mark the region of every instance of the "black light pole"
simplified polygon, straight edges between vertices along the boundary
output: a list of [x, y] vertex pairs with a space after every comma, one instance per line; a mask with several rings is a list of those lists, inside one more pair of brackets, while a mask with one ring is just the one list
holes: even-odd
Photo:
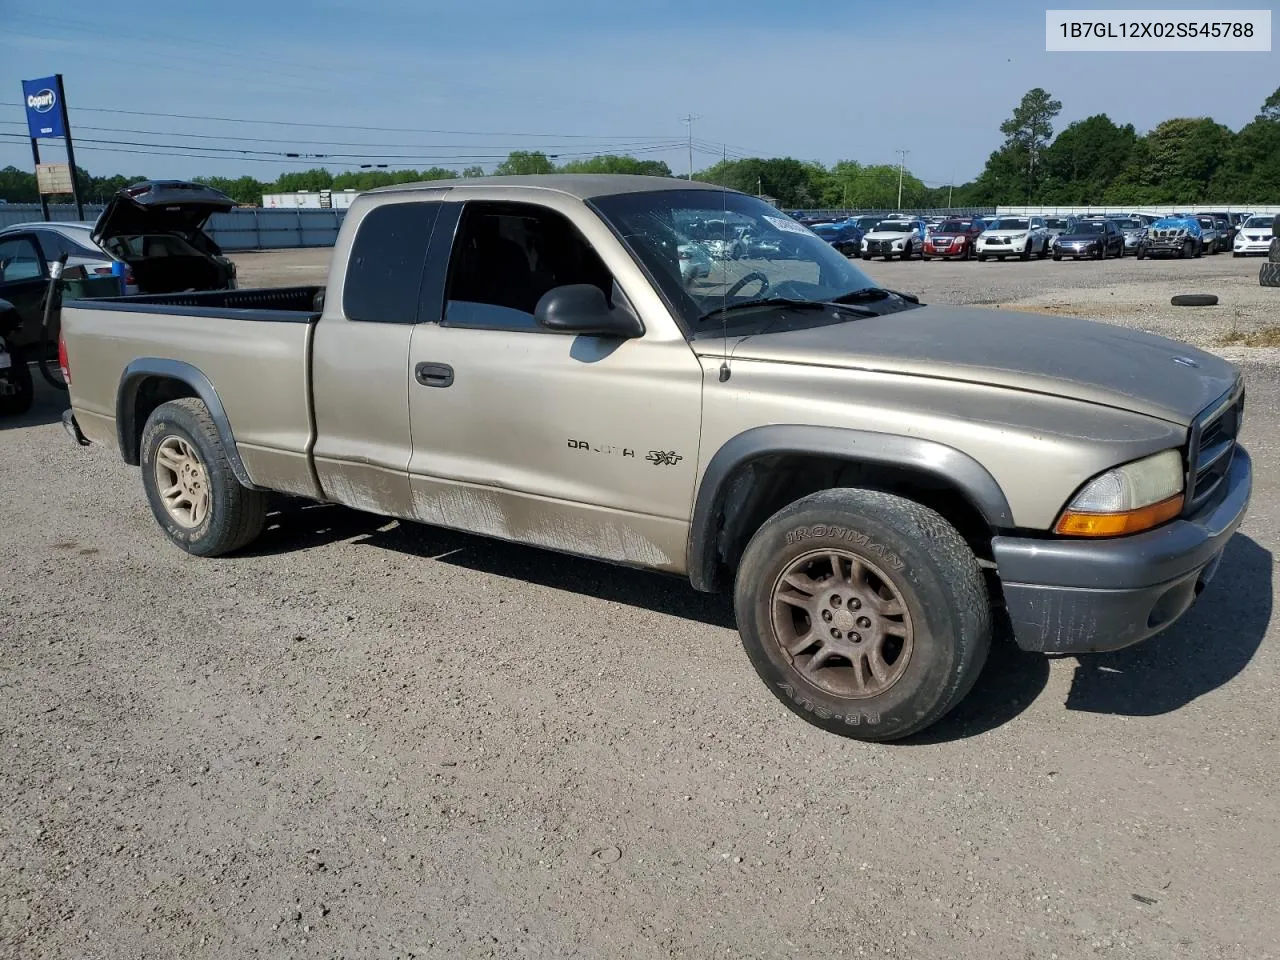
[[[84, 220], [83, 204], [79, 188], [77, 170], [74, 154], [73, 145], [62, 74], [55, 74], [56, 79], [57, 95], [62, 121], [73, 196], [77, 211], [77, 220]], [[48, 220], [47, 205], [42, 194], [42, 201], [45, 205], [45, 219]]]

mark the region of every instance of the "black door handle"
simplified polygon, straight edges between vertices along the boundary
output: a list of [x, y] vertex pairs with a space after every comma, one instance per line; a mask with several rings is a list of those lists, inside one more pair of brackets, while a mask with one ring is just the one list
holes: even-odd
[[415, 365], [415, 377], [417, 382], [425, 386], [438, 387], [450, 387], [454, 380], [454, 370], [449, 364], [423, 362]]

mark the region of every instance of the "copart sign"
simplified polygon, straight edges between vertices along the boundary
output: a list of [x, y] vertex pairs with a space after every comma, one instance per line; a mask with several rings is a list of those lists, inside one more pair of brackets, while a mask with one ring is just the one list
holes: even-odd
[[59, 85], [55, 76], [22, 81], [24, 103], [30, 136], [34, 138], [51, 138], [62, 137], [65, 133], [62, 105], [59, 101]]

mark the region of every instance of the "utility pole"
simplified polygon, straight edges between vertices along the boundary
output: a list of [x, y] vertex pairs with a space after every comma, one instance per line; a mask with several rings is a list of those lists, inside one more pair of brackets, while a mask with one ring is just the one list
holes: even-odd
[[899, 156], [899, 177], [898, 192], [897, 209], [901, 211], [902, 205], [902, 197], [903, 175], [905, 161], [905, 157], [909, 152], [908, 150], [900, 149], [896, 151]]
[[693, 122], [698, 119], [702, 119], [700, 115], [689, 114], [680, 120], [688, 125], [688, 178], [691, 183], [693, 176], [693, 149], [692, 142]]

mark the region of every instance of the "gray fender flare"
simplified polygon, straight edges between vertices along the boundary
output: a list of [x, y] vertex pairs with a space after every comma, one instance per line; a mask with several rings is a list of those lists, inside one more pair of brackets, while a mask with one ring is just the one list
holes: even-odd
[[690, 580], [695, 589], [710, 592], [717, 588], [719, 516], [728, 492], [730, 479], [740, 467], [762, 457], [776, 455], [814, 455], [902, 468], [936, 477], [959, 490], [983, 516], [993, 531], [1015, 527], [1011, 509], [996, 479], [976, 460], [957, 449], [928, 439], [835, 427], [777, 424], [752, 428], [729, 439], [711, 458], [697, 490], [686, 557]]
[[140, 425], [135, 422], [136, 398], [141, 385], [150, 377], [178, 381], [189, 387], [207, 408], [223, 443], [232, 471], [243, 486], [257, 490], [245, 468], [238, 452], [231, 427], [224, 408], [210, 381], [199, 369], [188, 363], [171, 359], [143, 357], [131, 361], [123, 372], [117, 392], [116, 409], [117, 438], [122, 457], [127, 464], [137, 466], [140, 458], [133, 442]]

